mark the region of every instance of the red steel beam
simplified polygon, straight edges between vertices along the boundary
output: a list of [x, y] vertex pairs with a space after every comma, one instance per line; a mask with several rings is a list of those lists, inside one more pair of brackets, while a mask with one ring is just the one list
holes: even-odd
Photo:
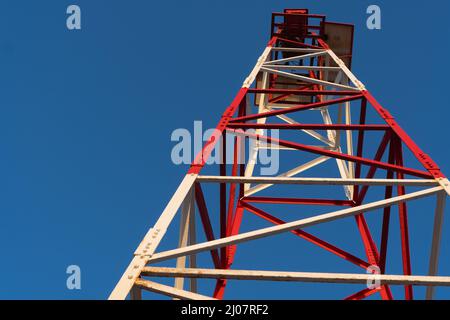
[[381, 289], [377, 288], [372, 289], [366, 288], [362, 290], [345, 298], [344, 300], [361, 300], [366, 298], [380, 291], [380, 290]]
[[278, 37], [277, 41], [284, 42], [296, 45], [303, 47], [318, 49], [323, 49], [322, 47], [309, 44], [308, 44], [301, 42], [288, 39], [280, 37]]
[[309, 104], [305, 104], [278, 110], [270, 111], [265, 112], [241, 117], [234, 118], [229, 122], [232, 123], [242, 121], [255, 120], [257, 119], [270, 117], [278, 115], [283, 115], [304, 110], [308, 110], [317, 108], [321, 108], [327, 106], [340, 103], [353, 101], [359, 99], [361, 99], [362, 95], [353, 96], [342, 98], [328, 100]]
[[337, 91], [333, 90], [316, 90], [318, 89], [313, 90], [291, 89], [267, 88], [264, 89], [260, 88], [249, 88], [248, 93], [282, 94], [303, 95], [308, 96], [323, 95], [344, 96], [350, 96], [361, 95], [361, 93], [357, 91], [345, 90], [341, 90]]
[[245, 101], [245, 97], [247, 93], [248, 88], [241, 88], [233, 101], [223, 114], [219, 123], [211, 136], [205, 144], [203, 148], [195, 158], [188, 172], [188, 174], [192, 173], [197, 174], [201, 171], [215, 146], [220, 139], [222, 134], [225, 130], [230, 120], [242, 102]]
[[[352, 263], [365, 269], [366, 269], [371, 265], [363, 260], [333, 245], [310, 234], [300, 229], [296, 230], [293, 230], [290, 232], [322, 248]], [[273, 216], [266, 212], [247, 203], [243, 200], [242, 204], [245, 209], [250, 212], [274, 224], [279, 225], [286, 222]]]
[[[379, 265], [381, 274], [384, 274], [386, 270], [386, 262], [388, 245], [389, 233], [389, 228], [391, 212], [391, 205], [383, 209], [382, 229], [381, 233], [380, 250]], [[389, 149], [389, 153], [388, 162], [391, 163], [395, 163], [395, 143], [391, 140]], [[385, 199], [391, 198], [393, 194], [393, 186], [386, 186], [385, 191]], [[392, 179], [394, 175], [392, 171], [388, 169], [386, 176], [387, 179]]]
[[[391, 135], [390, 131], [385, 133], [374, 158], [375, 161], [380, 161], [382, 158], [384, 154], [390, 139], [391, 139]], [[369, 188], [369, 186], [363, 186], [361, 189], [360, 193], [358, 194], [358, 198], [355, 203], [361, 204], [362, 203]], [[373, 166], [371, 166], [367, 174], [366, 179], [372, 179], [376, 173], [377, 167]]]
[[379, 125], [375, 124], [371, 125], [347, 124], [286, 124], [270, 124], [248, 123], [230, 123], [226, 128], [256, 129], [264, 129], [299, 130], [338, 130], [361, 131], [390, 131], [390, 127], [386, 125]]
[[361, 92], [371, 105], [391, 128], [394, 132], [409, 149], [423, 166], [428, 170], [433, 177], [438, 178], [446, 178], [443, 174], [436, 163], [425, 153], [420, 149], [417, 145], [406, 133], [399, 125], [391, 114], [379, 104], [377, 100], [373, 97], [369, 91], [365, 90]]
[[[201, 220], [207, 240], [210, 241], [216, 240], [215, 239], [214, 235], [205, 200], [204, 197], [203, 192], [199, 183], [195, 183], [195, 197], [197, 205]], [[219, 256], [217, 249], [215, 249], [210, 251], [214, 264], [215, 268], [219, 268], [221, 264]]]
[[242, 200], [246, 202], [257, 203], [281, 204], [287, 204], [308, 205], [312, 205], [333, 206], [353, 206], [354, 202], [353, 201], [345, 200], [323, 199], [318, 199], [296, 198], [292, 198], [270, 197], [266, 197], [251, 196], [247, 197], [244, 197]]
[[[412, 272], [411, 267], [410, 246], [409, 241], [408, 218], [407, 209], [407, 204], [404, 202], [398, 204], [399, 212], [400, 231], [401, 237], [402, 258], [403, 270], [404, 275], [411, 275]], [[396, 159], [397, 164], [402, 165], [403, 163], [403, 155], [401, 143], [400, 139], [396, 139], [396, 148], [395, 148], [397, 152]], [[413, 290], [412, 285], [405, 285], [405, 300], [413, 300]], [[400, 197], [405, 194], [405, 186], [397, 186], [397, 192]], [[397, 172], [397, 179], [403, 179], [403, 174]]]
[[[272, 144], [279, 145], [309, 152], [316, 154], [324, 155], [329, 157], [334, 158], [345, 160], [366, 165], [373, 166], [385, 169], [389, 169], [407, 174], [423, 178], [429, 178], [432, 176], [427, 172], [423, 171], [382, 162], [356, 156], [352, 156], [347, 154], [331, 151], [316, 147], [297, 143], [285, 140], [278, 139], [256, 134], [246, 133], [245, 134], [247, 137], [267, 142]], [[231, 129], [227, 129], [230, 131], [238, 134], [243, 132], [237, 132]]]
[[[375, 243], [371, 234], [370, 230], [364, 217], [364, 214], [354, 216], [364, 245], [364, 246], [369, 262], [372, 266], [379, 266], [378, 262], [379, 260], [379, 254]], [[392, 293], [388, 285], [383, 285], [380, 292], [383, 300], [392, 300], [393, 298]]]

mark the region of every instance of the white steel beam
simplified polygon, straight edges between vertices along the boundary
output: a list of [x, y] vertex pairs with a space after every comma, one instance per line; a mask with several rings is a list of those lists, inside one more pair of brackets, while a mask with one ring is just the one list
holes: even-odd
[[342, 70], [354, 85], [361, 91], [366, 89], [363, 83], [356, 78], [356, 77], [345, 64], [331, 49], [327, 50], [327, 51], [329, 55]]
[[227, 176], [206, 176], [201, 175], [196, 179], [200, 182], [211, 183], [218, 183], [222, 182], [229, 183], [256, 183], [279, 184], [292, 184], [315, 185], [357, 185], [380, 186], [394, 186], [398, 185], [409, 186], [421, 186], [426, 187], [437, 186], [438, 184], [437, 180], [427, 179], [353, 179], [331, 178], [305, 178], [283, 177], [249, 177]]
[[189, 174], [186, 175], [159, 218], [154, 227], [149, 229], [149, 230], [135, 252], [134, 257], [110, 295], [108, 300], [124, 300], [132, 288], [142, 269], [147, 263], [149, 255], [153, 254], [159, 244], [167, 229], [197, 178], [198, 174]]
[[[194, 191], [192, 187], [182, 204], [180, 222], [179, 243], [178, 248], [185, 247], [189, 244], [195, 244], [188, 240], [192, 238], [190, 234], [192, 221], [191, 221], [195, 216]], [[185, 268], [186, 264], [187, 256], [183, 256], [178, 258], [177, 257], [176, 266], [178, 268]], [[177, 277], [175, 280], [174, 287], [178, 289], [184, 289], [184, 278]]]
[[[328, 160], [329, 158], [325, 156], [321, 156], [297, 167], [290, 170], [279, 175], [278, 177], [291, 177], [314, 167]], [[269, 187], [273, 186], [273, 184], [260, 184], [258, 185], [253, 187], [249, 189], [245, 192], [245, 196], [249, 196], [265, 189]]]
[[310, 66], [306, 65], [304, 66], [284, 65], [279, 65], [265, 64], [264, 66], [269, 68], [276, 69], [282, 69], [301, 70], [310, 70], [329, 71], [337, 71], [342, 70], [338, 67], [320, 66]]
[[137, 279], [135, 285], [143, 289], [153, 292], [161, 294], [172, 297], [176, 299], [189, 300], [216, 300], [214, 298], [183, 290], [174, 288], [169, 286], [142, 279]]
[[150, 264], [174, 258], [181, 256], [219, 248], [261, 238], [308, 227], [344, 218], [386, 207], [404, 202], [429, 196], [437, 193], [443, 190], [441, 186], [432, 188], [408, 194], [366, 204], [351, 208], [336, 211], [307, 218], [283, 224], [265, 228], [244, 233], [194, 245], [183, 248], [180, 248], [154, 254], [149, 260]]
[[[429, 265], [429, 276], [435, 276], [438, 272], [438, 263], [442, 232], [444, 213], [444, 208], [447, 195], [444, 191], [437, 194], [437, 200], [435, 214], [434, 226], [432, 243], [430, 260]], [[426, 295], [426, 299], [429, 300], [433, 299], [435, 288], [431, 286], [427, 288]]]
[[319, 52], [324, 52], [324, 49], [308, 48], [297, 48], [279, 47], [273, 47], [272, 50], [275, 51], [294, 52], [302, 52], [306, 53]]
[[249, 75], [244, 81], [242, 88], [249, 88], [252, 84], [256, 78], [257, 74], [259, 73], [262, 66], [267, 60], [271, 52], [272, 48], [273, 47], [266, 47], [264, 51], [260, 57], [258, 59], [256, 64], [253, 69]]
[[[313, 130], [305, 129], [303, 129], [299, 130], [322, 142], [328, 145], [329, 146], [334, 146], [334, 143], [319, 133]], [[289, 124], [301, 124], [299, 123], [286, 115], [280, 114], [282, 115], [277, 115], [275, 116]]]
[[301, 55], [287, 58], [275, 60], [271, 60], [265, 63], [264, 65], [269, 64], [276, 64], [293, 61], [297, 60], [301, 60], [314, 57], [321, 56], [327, 54], [327, 52], [322, 50], [322, 51], [317, 52], [308, 54]]
[[380, 285], [404, 285], [427, 286], [450, 286], [450, 277], [421, 276], [413, 275], [408, 276], [402, 275], [370, 274], [329, 273], [278, 271], [252, 270], [214, 269], [188, 269], [157, 267], [145, 267], [142, 272], [142, 276], [159, 277], [177, 277], [182, 276], [188, 278], [224, 279], [241, 280], [283, 281], [288, 282], [338, 283], [361, 284], [365, 284], [375, 280], [379, 281]]
[[289, 78], [300, 80], [311, 83], [328, 86], [331, 86], [342, 89], [355, 91], [359, 91], [359, 89], [349, 86], [339, 84], [322, 80], [320, 80], [300, 75], [272, 69], [265, 67], [261, 67], [261, 70]]

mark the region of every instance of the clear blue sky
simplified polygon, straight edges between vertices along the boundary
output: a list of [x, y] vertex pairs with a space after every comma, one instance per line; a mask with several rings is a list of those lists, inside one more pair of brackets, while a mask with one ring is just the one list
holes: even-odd
[[[237, 91], [267, 43], [271, 11], [280, 11], [285, 7], [308, 7], [314, 12], [326, 14], [329, 20], [354, 23], [356, 28], [353, 70], [372, 92], [396, 117], [399, 122], [424, 150], [450, 175], [450, 169], [447, 133], [450, 112], [446, 103], [450, 25], [450, 2], [440, 0], [430, 0], [417, 6], [412, 1], [167, 1], [45, 0], [41, 1], [5, 0], [0, 3], [0, 188], [0, 298], [55, 299], [102, 299], [107, 297], [127, 265], [137, 244], [150, 226], [154, 223], [186, 171], [186, 167], [172, 165], [170, 133], [177, 128], [192, 128], [194, 120], [204, 120], [204, 127], [212, 127]], [[264, 266], [276, 268], [276, 261], [290, 257], [292, 262], [284, 265], [286, 270], [333, 270], [329, 264], [337, 260], [319, 252], [317, 260], [306, 259], [307, 246], [300, 246], [296, 256], [273, 247], [283, 238], [275, 238], [271, 241], [261, 240], [265, 247], [245, 245], [242, 252], [254, 251], [255, 257], [271, 256]], [[414, 258], [413, 272], [426, 273], [432, 215], [431, 202], [420, 205], [411, 215]], [[280, 294], [280, 298], [318, 298], [325, 287], [330, 298], [340, 298], [352, 293], [352, 288], [288, 284]], [[379, 4], [382, 10], [382, 31], [370, 31], [365, 27], [366, 9], [369, 4]], [[74, 32], [66, 30], [66, 9], [69, 4], [78, 4], [82, 11], [82, 30]], [[447, 218], [444, 228], [440, 273], [450, 275], [450, 224]], [[82, 271], [82, 291], [66, 290], [66, 266], [78, 264]], [[260, 285], [237, 284], [228, 292], [239, 298], [265, 296]], [[363, 256], [359, 242], [345, 248]], [[328, 236], [340, 239], [340, 228], [328, 229]], [[438, 289], [437, 298], [450, 298], [449, 289]], [[336, 268], [341, 271], [355, 270], [342, 263], [336, 263]], [[399, 266], [392, 266], [392, 272], [400, 272]], [[402, 289], [393, 292], [401, 297]]]

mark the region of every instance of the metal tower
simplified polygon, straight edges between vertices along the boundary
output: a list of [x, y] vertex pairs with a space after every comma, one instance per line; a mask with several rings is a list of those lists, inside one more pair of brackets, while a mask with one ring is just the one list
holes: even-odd
[[[437, 276], [439, 251], [445, 200], [450, 191], [449, 182], [432, 159], [420, 149], [398, 124], [394, 118], [372, 95], [351, 71], [353, 35], [353, 25], [329, 22], [324, 15], [311, 14], [305, 9], [287, 9], [282, 13], [272, 13], [270, 41], [233, 101], [225, 110], [215, 131], [196, 158], [157, 222], [148, 232], [134, 253], [133, 259], [111, 294], [109, 299], [141, 298], [143, 289], [180, 299], [223, 299], [228, 280], [290, 281], [346, 284], [361, 284], [361, 290], [345, 298], [359, 300], [378, 293], [382, 299], [414, 299], [414, 286], [426, 286], [426, 299], [432, 299], [435, 286], [450, 286], [450, 277]], [[359, 268], [360, 273], [336, 273], [260, 270], [255, 260], [252, 270], [231, 269], [239, 244], [251, 241], [253, 246], [258, 246], [258, 239], [288, 233], [311, 243]], [[428, 275], [412, 275], [410, 236], [414, 237], [408, 225], [408, 212], [419, 198], [436, 198], [436, 207], [420, 214], [434, 215]], [[342, 220], [351, 222], [366, 257], [359, 257], [313, 234], [316, 226], [335, 223]], [[280, 172], [271, 176], [257, 175], [259, 154], [269, 151], [279, 155]], [[178, 248], [162, 251], [156, 250], [178, 212], [181, 217]], [[217, 175], [201, 175], [207, 160], [218, 149], [223, 163], [216, 165]], [[271, 226], [241, 231], [246, 222], [244, 214], [257, 216], [269, 222]], [[207, 278], [215, 280], [215, 287], [208, 293], [199, 293], [197, 281]], [[196, 255], [203, 252], [210, 254], [213, 267], [200, 269]], [[403, 275], [389, 275], [388, 262], [393, 259], [402, 264]], [[399, 239], [400, 255], [389, 255], [392, 234]], [[404, 286], [404, 295], [394, 297], [390, 288], [395, 285]], [[175, 278], [173, 286], [150, 280], [161, 277]], [[295, 245], [289, 242], [277, 249], [295, 253]], [[159, 267], [156, 263], [171, 261], [176, 261], [176, 267]], [[379, 221], [379, 229], [372, 228], [369, 217]], [[199, 241], [198, 226], [207, 241]], [[400, 228], [393, 229], [394, 212]], [[283, 214], [288, 217], [288, 223], [279, 217]], [[232, 158], [231, 164], [224, 163], [226, 158]], [[287, 215], [288, 209], [297, 213]], [[276, 137], [268, 132], [279, 132]], [[189, 278], [189, 287], [183, 282]], [[196, 213], [200, 219], [195, 223]]]

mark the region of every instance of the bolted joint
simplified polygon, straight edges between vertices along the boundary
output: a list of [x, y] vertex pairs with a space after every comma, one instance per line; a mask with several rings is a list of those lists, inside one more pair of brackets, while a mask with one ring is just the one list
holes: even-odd
[[160, 242], [156, 239], [160, 238], [160, 229], [157, 229], [151, 228], [149, 232], [144, 239], [137, 248], [134, 253], [135, 256], [142, 256], [151, 257], [155, 248], [157, 243]]

